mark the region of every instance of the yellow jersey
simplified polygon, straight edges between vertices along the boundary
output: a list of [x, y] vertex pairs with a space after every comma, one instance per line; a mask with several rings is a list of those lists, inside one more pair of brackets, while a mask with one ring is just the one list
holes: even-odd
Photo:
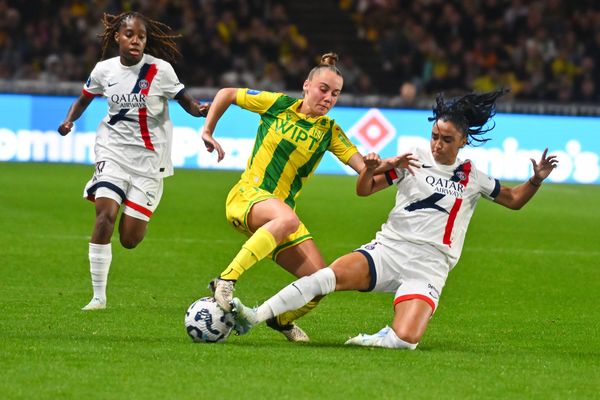
[[326, 151], [331, 151], [344, 165], [358, 151], [335, 121], [327, 116], [312, 118], [297, 111], [303, 101], [283, 94], [247, 89], [238, 89], [236, 96], [236, 104], [242, 108], [260, 114], [260, 121], [253, 149], [241, 179], [255, 186], [274, 194], [293, 209], [303, 185], [313, 173]]

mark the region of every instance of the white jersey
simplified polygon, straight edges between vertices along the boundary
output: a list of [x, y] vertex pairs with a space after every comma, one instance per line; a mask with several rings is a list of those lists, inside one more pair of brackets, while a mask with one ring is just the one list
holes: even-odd
[[396, 203], [376, 237], [382, 243], [392, 246], [398, 241], [432, 245], [438, 249], [448, 257], [450, 270], [457, 263], [461, 253], [468, 225], [480, 196], [493, 201], [500, 191], [500, 183], [474, 167], [470, 160], [457, 160], [454, 165], [444, 165], [436, 163], [429, 149], [416, 149], [412, 151], [423, 164], [422, 168], [414, 169], [415, 176], [402, 169], [389, 170], [386, 174], [388, 182], [397, 184]]
[[95, 147], [96, 162], [110, 160], [139, 175], [154, 178], [168, 176], [174, 174], [171, 159], [172, 133], [173, 128], [168, 109], [168, 99], [173, 99], [184, 90], [184, 85], [180, 83], [172, 66], [168, 62], [144, 53], [140, 62], [132, 66], [121, 65], [120, 58], [116, 57], [97, 63], [83, 89], [83, 93], [88, 96], [105, 96], [108, 101], [108, 114], [98, 126]]

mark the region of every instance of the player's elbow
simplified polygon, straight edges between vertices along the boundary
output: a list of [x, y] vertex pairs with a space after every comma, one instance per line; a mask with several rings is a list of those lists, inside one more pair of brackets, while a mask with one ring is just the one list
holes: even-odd
[[526, 203], [525, 201], [520, 201], [515, 199], [507, 204], [506, 203], [506, 207], [512, 210], [516, 210], [515, 211], [522, 209]]
[[357, 183], [356, 190], [357, 196], [364, 197], [368, 196], [374, 192], [374, 190], [373, 186], [369, 187], [367, 186], [369, 185], [358, 185]]

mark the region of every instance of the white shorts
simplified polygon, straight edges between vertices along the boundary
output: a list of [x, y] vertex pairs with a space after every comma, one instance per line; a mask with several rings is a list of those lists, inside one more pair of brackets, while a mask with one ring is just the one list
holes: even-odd
[[141, 176], [128, 172], [115, 162], [111, 161], [100, 161], [96, 163], [96, 168], [93, 177], [86, 185], [83, 193], [83, 197], [91, 201], [95, 201], [95, 198], [109, 198], [115, 200], [119, 205], [124, 204], [124, 213], [130, 216], [141, 220], [148, 221], [160, 202], [163, 191], [163, 178], [150, 178]]
[[448, 274], [449, 268], [446, 256], [434, 247], [406, 242], [396, 242], [393, 248], [378, 241], [373, 241], [355, 250], [367, 257], [371, 278], [371, 282], [367, 291], [390, 292], [395, 292], [394, 305], [402, 301], [418, 298], [427, 302], [432, 307], [433, 313], [437, 308], [440, 296]]

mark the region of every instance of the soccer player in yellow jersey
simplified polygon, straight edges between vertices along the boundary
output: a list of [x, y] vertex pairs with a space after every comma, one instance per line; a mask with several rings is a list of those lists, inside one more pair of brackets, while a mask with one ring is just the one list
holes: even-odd
[[[249, 236], [239, 252], [218, 278], [210, 282], [215, 298], [221, 308], [230, 312], [234, 285], [241, 275], [260, 260], [270, 255], [278, 264], [297, 277], [308, 276], [327, 265], [308, 231], [295, 212], [295, 204], [304, 183], [313, 173], [326, 151], [331, 151], [338, 159], [358, 172], [364, 167], [363, 157], [338, 125], [326, 115], [335, 105], [342, 89], [344, 79], [336, 66], [338, 56], [331, 52], [322, 56], [321, 63], [312, 69], [303, 85], [304, 98], [300, 99], [289, 97], [283, 94], [236, 88], [226, 88], [219, 90], [210, 107], [203, 130], [202, 137], [208, 151], [217, 151], [219, 162], [224, 156], [224, 151], [212, 135], [218, 120], [232, 103], [250, 111], [258, 113], [261, 117], [253, 150], [240, 180], [231, 190], [226, 201], [227, 220], [237, 229]], [[301, 309], [281, 315], [266, 322], [269, 326], [281, 332], [291, 341], [309, 341], [308, 336], [292, 322], [316, 306], [320, 298], [316, 298]]]

